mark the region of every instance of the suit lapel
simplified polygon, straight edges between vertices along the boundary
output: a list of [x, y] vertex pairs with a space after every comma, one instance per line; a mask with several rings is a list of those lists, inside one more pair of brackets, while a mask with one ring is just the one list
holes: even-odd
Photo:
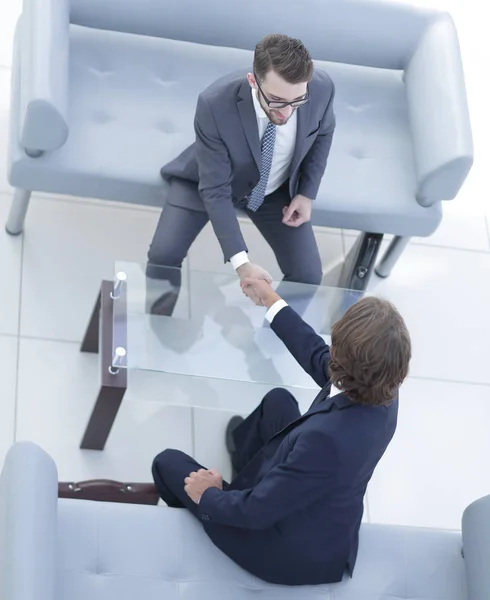
[[309, 417], [314, 414], [322, 412], [328, 412], [331, 410], [334, 403], [332, 398], [328, 398], [324, 400], [313, 404], [310, 408], [302, 417]]
[[311, 100], [297, 109], [297, 127], [295, 147], [291, 164], [291, 172], [293, 172], [299, 163], [302, 157], [302, 153], [304, 145], [304, 142], [309, 131], [311, 106]]
[[326, 400], [326, 398], [330, 395], [331, 389], [331, 382], [329, 381], [320, 391], [315, 398], [310, 408]]
[[331, 387], [330, 383], [323, 387], [313, 402], [309, 410], [303, 415], [288, 425], [272, 437], [271, 440], [275, 439], [278, 435], [283, 435], [287, 433], [312, 415], [321, 412], [327, 412], [331, 410], [333, 402], [333, 399], [328, 397]]
[[257, 117], [254, 108], [251, 89], [247, 79], [245, 80], [241, 87], [238, 95], [239, 99], [237, 104], [239, 113], [246, 138], [251, 151], [260, 172], [261, 162], [261, 152], [258, 131]]
[[283, 436], [307, 419], [313, 415], [318, 413], [327, 412], [331, 410], [334, 404], [337, 410], [342, 410], [354, 406], [354, 404], [342, 393], [335, 395], [332, 397], [328, 397], [331, 387], [330, 383], [323, 387], [313, 402], [309, 410], [303, 415], [288, 425], [272, 437], [271, 440], [273, 440], [278, 436]]

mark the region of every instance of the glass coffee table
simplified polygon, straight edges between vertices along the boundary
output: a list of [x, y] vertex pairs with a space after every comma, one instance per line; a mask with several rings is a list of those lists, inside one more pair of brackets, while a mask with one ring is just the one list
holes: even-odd
[[[127, 388], [129, 370], [136, 369], [187, 376], [291, 387], [316, 388], [315, 384], [296, 362], [265, 321], [265, 308], [257, 306], [243, 294], [236, 273], [223, 274], [191, 270], [185, 265], [181, 270], [123, 262], [115, 264], [114, 280], [103, 282], [82, 343], [81, 350], [100, 354], [100, 389], [81, 443], [81, 448], [103, 450]], [[329, 344], [332, 325], [350, 306], [363, 296], [363, 292], [332, 287], [280, 282], [272, 286]]]

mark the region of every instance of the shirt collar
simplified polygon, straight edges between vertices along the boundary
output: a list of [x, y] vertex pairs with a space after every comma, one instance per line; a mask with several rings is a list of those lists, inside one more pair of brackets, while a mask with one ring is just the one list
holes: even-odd
[[[357, 404], [351, 401], [345, 393], [340, 391], [332, 385], [329, 397], [335, 405], [339, 410], [347, 407], [357, 405]], [[393, 400], [394, 401], [398, 399], [398, 393]]]
[[339, 409], [345, 408], [353, 405], [350, 399], [341, 391], [332, 384], [331, 387], [329, 396], [335, 406]]
[[252, 96], [253, 103], [257, 118], [262, 119], [268, 119], [267, 115], [260, 104], [259, 99], [258, 101], [256, 90], [250, 87]]

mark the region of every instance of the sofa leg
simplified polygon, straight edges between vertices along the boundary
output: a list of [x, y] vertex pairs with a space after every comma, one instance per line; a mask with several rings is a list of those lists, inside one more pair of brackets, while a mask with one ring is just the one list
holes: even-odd
[[379, 277], [384, 278], [388, 277], [399, 258], [410, 241], [410, 237], [399, 236], [395, 236], [389, 245], [378, 265], [375, 267], [375, 272]]
[[16, 189], [12, 201], [11, 206], [6, 225], [6, 231], [11, 235], [17, 235], [23, 232], [25, 219], [31, 195], [31, 191], [20, 189]]

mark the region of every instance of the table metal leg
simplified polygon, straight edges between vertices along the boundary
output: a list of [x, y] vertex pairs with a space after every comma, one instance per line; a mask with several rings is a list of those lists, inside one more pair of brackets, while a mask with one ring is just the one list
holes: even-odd
[[383, 234], [362, 232], [358, 237], [354, 245], [345, 258], [337, 287], [343, 288], [349, 290], [365, 291], [374, 270], [376, 260], [381, 244], [383, 238]]
[[[81, 443], [81, 449], [103, 450], [117, 415], [118, 411], [127, 388], [127, 368], [113, 368], [114, 302], [123, 303], [118, 309], [118, 315], [126, 315], [126, 297], [124, 293], [113, 299], [112, 294], [115, 285], [110, 281], [103, 281], [100, 292], [90, 319], [81, 347], [81, 351], [95, 353], [100, 351], [101, 383], [95, 404]], [[125, 338], [125, 323], [123, 323], [124, 329], [123, 333]]]

